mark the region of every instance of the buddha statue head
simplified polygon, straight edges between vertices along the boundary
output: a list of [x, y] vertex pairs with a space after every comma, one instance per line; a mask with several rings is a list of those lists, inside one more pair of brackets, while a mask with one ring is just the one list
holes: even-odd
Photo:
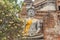
[[35, 15], [35, 11], [34, 8], [29, 8], [27, 11], [27, 16], [29, 17], [33, 17]]

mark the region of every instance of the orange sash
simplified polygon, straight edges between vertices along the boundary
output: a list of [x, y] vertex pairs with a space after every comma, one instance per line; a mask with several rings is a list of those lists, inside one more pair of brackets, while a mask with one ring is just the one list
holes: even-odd
[[23, 31], [23, 35], [28, 35], [28, 32], [32, 23], [32, 19], [30, 19], [29, 21], [28, 19], [26, 26]]

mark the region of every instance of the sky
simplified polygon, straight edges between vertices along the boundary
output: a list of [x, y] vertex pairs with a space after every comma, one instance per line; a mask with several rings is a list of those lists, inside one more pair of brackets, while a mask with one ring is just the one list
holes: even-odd
[[20, 1], [25, 1], [23, 0], [18, 0], [17, 4], [18, 3], [19, 5]]
[[24, 2], [23, 1], [25, 0], [17, 0], [17, 4], [21, 5], [19, 6], [22, 7], [20, 1]]
[[[21, 4], [20, 1], [24, 2], [23, 1], [25, 0], [17, 0], [17, 4], [19, 4], [21, 8]], [[34, 1], [36, 0], [31, 0]]]
[[[18, 0], [18, 4], [20, 1], [25, 1], [23, 0]], [[36, 0], [31, 0], [34, 1]]]

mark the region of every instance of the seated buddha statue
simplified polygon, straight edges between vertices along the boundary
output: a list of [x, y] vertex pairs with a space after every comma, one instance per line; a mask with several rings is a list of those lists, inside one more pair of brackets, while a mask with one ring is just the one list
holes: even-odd
[[27, 18], [24, 19], [24, 25], [22, 33], [23, 33], [23, 36], [33, 36], [37, 34], [39, 34], [37, 33], [41, 30], [40, 25], [40, 21], [38, 19], [34, 18], [34, 14], [35, 16], [34, 11], [33, 9], [30, 9], [26, 12], [29, 12], [27, 14]]

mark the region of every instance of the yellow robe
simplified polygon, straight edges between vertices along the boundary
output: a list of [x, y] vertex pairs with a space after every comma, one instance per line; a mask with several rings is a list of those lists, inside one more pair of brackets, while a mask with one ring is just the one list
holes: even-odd
[[23, 35], [28, 35], [28, 32], [32, 23], [32, 19], [31, 19], [27, 21], [26, 26], [23, 31]]

